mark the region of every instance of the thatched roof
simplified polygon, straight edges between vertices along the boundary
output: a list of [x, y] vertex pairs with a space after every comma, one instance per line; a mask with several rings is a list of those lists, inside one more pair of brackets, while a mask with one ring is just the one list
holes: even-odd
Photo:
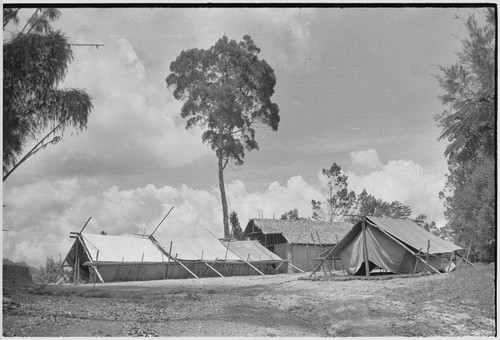
[[325, 222], [309, 220], [286, 220], [264, 219], [254, 219], [249, 222], [248, 228], [253, 221], [255, 227], [261, 230], [263, 234], [282, 234], [290, 244], [313, 244], [314, 242], [318, 243], [318, 233], [320, 241], [323, 245], [331, 245], [336, 244], [349, 232], [353, 225], [351, 222]]

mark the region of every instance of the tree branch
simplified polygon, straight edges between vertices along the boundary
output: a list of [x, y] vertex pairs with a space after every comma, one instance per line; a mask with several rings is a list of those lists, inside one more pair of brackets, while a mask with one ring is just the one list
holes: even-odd
[[16, 169], [30, 157], [33, 155], [42, 148], [49, 144], [51, 142], [44, 143], [44, 141], [62, 125], [63, 125], [65, 121], [70, 117], [68, 116], [55, 127], [44, 137], [17, 163], [3, 176], [3, 183], [9, 177], [12, 172]]

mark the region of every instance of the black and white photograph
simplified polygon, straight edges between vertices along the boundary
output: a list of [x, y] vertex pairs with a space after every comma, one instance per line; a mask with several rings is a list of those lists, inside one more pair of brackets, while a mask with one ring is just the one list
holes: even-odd
[[497, 3], [223, 3], [19, 3], [3, 3], [3, 34], [2, 337], [496, 337], [497, 175]]

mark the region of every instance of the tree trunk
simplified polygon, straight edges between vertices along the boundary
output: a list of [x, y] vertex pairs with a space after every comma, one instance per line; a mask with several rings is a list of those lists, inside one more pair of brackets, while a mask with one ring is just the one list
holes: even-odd
[[229, 222], [228, 215], [228, 210], [225, 189], [223, 171], [223, 162], [222, 155], [219, 155], [218, 158], [219, 181], [219, 185], [223, 210], [223, 217], [224, 233], [224, 237], [226, 238], [230, 238]]

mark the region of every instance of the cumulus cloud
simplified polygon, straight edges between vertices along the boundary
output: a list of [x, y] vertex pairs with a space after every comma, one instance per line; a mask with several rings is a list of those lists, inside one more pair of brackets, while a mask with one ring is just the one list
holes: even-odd
[[33, 162], [26, 162], [22, 169], [28, 174], [35, 173], [39, 176], [47, 175], [52, 176], [78, 174], [82, 176], [96, 176], [102, 174], [133, 174], [138, 172], [155, 173], [167, 168], [183, 166], [211, 153], [210, 149], [201, 143], [201, 131], [197, 129], [186, 130], [182, 121], [176, 122], [182, 104], [173, 100], [168, 94], [163, 83], [151, 82], [151, 74], [147, 71], [132, 45], [124, 38], [113, 38], [98, 50], [92, 48], [80, 50], [76, 53], [63, 86], [83, 88], [93, 97], [93, 110], [90, 115], [87, 129], [77, 135], [67, 131], [62, 142], [45, 150], [37, 155], [37, 163], [43, 165], [33, 169]]
[[443, 205], [438, 196], [439, 191], [445, 186], [445, 177], [438, 175], [425, 172], [421, 166], [410, 160], [391, 160], [384, 165], [380, 160], [376, 151], [372, 149], [359, 151], [352, 152], [350, 156], [349, 166], [345, 169], [345, 173], [349, 176], [349, 188], [359, 194], [365, 188], [369, 194], [387, 201], [399, 201], [411, 207], [414, 215], [421, 213], [426, 213], [429, 219], [444, 224], [443, 217]]
[[367, 149], [369, 150], [353, 151], [350, 154], [350, 167], [355, 173], [360, 174], [368, 174], [374, 171], [378, 170], [383, 166], [378, 156], [378, 153], [373, 149]]
[[[43, 264], [47, 255], [57, 259], [60, 253], [63, 258], [69, 249], [71, 242], [68, 236], [70, 231], [79, 231], [87, 219], [92, 216], [91, 220], [84, 231], [91, 233], [126, 234], [140, 233], [144, 230], [149, 234], [155, 229], [168, 211], [175, 206], [168, 217], [158, 229], [154, 236], [159, 240], [171, 237], [211, 237], [207, 231], [219, 237], [223, 237], [222, 211], [218, 189], [204, 190], [195, 189], [186, 185], [157, 187], [150, 184], [140, 188], [123, 190], [115, 186], [101, 192], [82, 194], [82, 181], [75, 179], [68, 179], [53, 183], [43, 181], [13, 188], [4, 193], [9, 204], [4, 209], [4, 226], [10, 230], [4, 238], [4, 256], [17, 261], [24, 260], [31, 264], [38, 265]], [[229, 209], [237, 212], [243, 229], [250, 218], [258, 217], [258, 211], [262, 211], [266, 218], [279, 217], [284, 212], [297, 208], [301, 217], [310, 216], [310, 198], [319, 194], [314, 188], [305, 182], [301, 176], [294, 176], [287, 180], [285, 185], [273, 181], [264, 192], [248, 192], [243, 181], [235, 180], [227, 185]]]

